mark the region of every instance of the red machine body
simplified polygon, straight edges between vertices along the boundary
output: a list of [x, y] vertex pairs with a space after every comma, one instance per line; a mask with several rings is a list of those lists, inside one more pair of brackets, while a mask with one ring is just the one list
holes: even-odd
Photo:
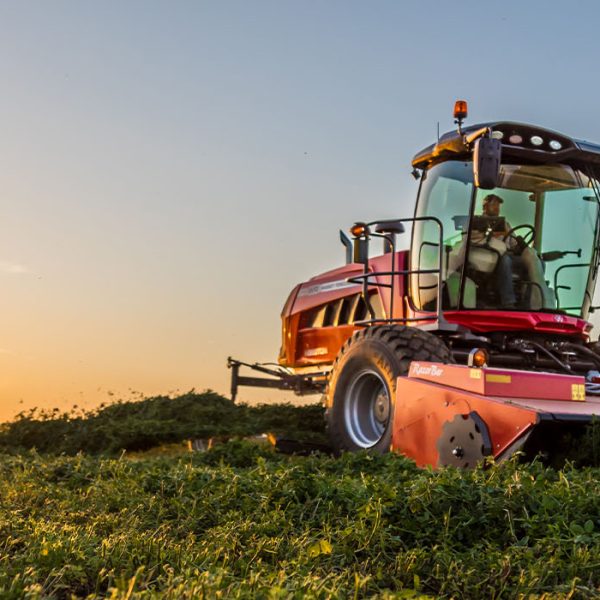
[[[392, 449], [414, 459], [419, 466], [438, 466], [443, 463], [466, 467], [473, 466], [483, 456], [492, 456], [497, 459], [511, 455], [514, 450], [525, 446], [536, 426], [557, 427], [563, 429], [580, 421], [587, 422], [600, 414], [600, 398], [585, 395], [585, 378], [577, 376], [503, 369], [475, 368], [459, 365], [413, 362], [407, 377], [398, 377], [392, 440]], [[468, 433], [481, 434], [479, 444], [485, 446], [470, 454], [462, 447], [472, 442]], [[451, 450], [462, 449], [463, 456], [440, 456], [439, 443], [441, 439]], [[464, 432], [463, 422], [473, 418], [477, 417], [476, 424], [480, 431]], [[445, 440], [443, 435], [444, 427], [456, 422], [456, 427], [451, 427]]]
[[[362, 285], [347, 280], [363, 272], [363, 265], [354, 263], [321, 274], [295, 287], [284, 306], [282, 313], [282, 344], [278, 362], [283, 366], [299, 369], [304, 367], [327, 366], [332, 364], [344, 343], [360, 326], [353, 323], [366, 318], [366, 309], [361, 302]], [[588, 341], [592, 324], [585, 320], [574, 316], [530, 311], [470, 310], [448, 310], [443, 313], [446, 320], [477, 333], [504, 332], [508, 331], [566, 336], [571, 336], [582, 341]], [[417, 321], [420, 315], [427, 316], [426, 312], [414, 310], [408, 294], [408, 275], [397, 275], [394, 290], [394, 315], [390, 311], [390, 289], [371, 285], [371, 294], [377, 294], [380, 317], [384, 319], [413, 319], [416, 326], [426, 324], [427, 320]], [[376, 274], [390, 268], [390, 255], [383, 255], [369, 260], [369, 268], [375, 275], [373, 284], [385, 284], [389, 278]], [[395, 253], [395, 271], [408, 270], [408, 250]]]

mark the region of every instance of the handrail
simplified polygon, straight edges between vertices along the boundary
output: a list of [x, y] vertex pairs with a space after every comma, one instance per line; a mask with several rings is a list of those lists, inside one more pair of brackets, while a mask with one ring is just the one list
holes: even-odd
[[[561, 309], [560, 305], [560, 301], [558, 292], [559, 288], [558, 283], [558, 275], [560, 271], [567, 268], [588, 267], [590, 266], [589, 263], [572, 263], [563, 265], [557, 268], [554, 274], [554, 290], [556, 298], [557, 304], [556, 310], [574, 310], [577, 308], [581, 309], [581, 307], [567, 307]], [[565, 289], [567, 286], [560, 286], [560, 289]]]
[[[393, 220], [397, 223], [411, 223], [429, 221], [438, 225], [439, 237], [438, 267], [434, 269], [395, 269], [396, 253], [394, 236], [370, 232], [369, 227], [386, 222], [384, 221], [373, 221], [366, 224], [365, 232], [359, 236], [367, 240], [371, 237], [379, 237], [388, 240], [392, 248], [391, 257], [391, 271], [377, 271], [369, 272], [369, 263], [368, 254], [365, 261], [363, 274], [352, 276], [345, 280], [351, 283], [363, 283], [362, 296], [370, 315], [370, 320], [357, 322], [357, 324], [364, 325], [375, 323], [390, 323], [435, 320], [440, 328], [450, 328], [450, 324], [444, 319], [442, 307], [443, 239], [443, 223], [437, 217], [429, 216], [413, 217]], [[393, 314], [396, 276], [415, 274], [437, 274], [437, 286], [436, 299], [437, 309], [435, 315], [414, 317], [394, 318]], [[377, 318], [369, 298], [369, 286], [390, 288], [390, 318]], [[390, 283], [370, 282], [369, 278], [385, 276], [390, 277]]]

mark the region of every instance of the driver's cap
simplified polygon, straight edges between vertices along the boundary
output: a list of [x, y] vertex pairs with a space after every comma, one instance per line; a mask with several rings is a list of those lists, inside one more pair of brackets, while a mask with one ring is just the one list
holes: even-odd
[[504, 203], [503, 199], [499, 196], [495, 194], [489, 194], [484, 198], [483, 203], [488, 202], [495, 201], [499, 203]]

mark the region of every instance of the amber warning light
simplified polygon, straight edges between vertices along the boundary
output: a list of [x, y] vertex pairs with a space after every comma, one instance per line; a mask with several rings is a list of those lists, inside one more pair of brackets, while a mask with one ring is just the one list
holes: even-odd
[[368, 235], [369, 231], [368, 227], [365, 223], [359, 222], [353, 225], [350, 230], [351, 234], [355, 237], [360, 237], [364, 235]]
[[489, 355], [486, 349], [480, 348], [473, 348], [469, 354], [468, 359], [468, 367], [475, 367], [479, 368], [487, 366], [489, 358]]
[[454, 118], [458, 120], [462, 120], [466, 119], [468, 114], [468, 110], [467, 101], [463, 100], [456, 100], [454, 107]]

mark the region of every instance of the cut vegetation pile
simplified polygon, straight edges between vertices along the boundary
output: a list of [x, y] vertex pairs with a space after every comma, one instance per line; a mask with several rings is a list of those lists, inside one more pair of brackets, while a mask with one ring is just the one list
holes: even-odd
[[36, 449], [40, 452], [72, 455], [82, 451], [89, 454], [116, 454], [123, 450], [132, 451], [146, 450], [163, 444], [179, 442], [190, 439], [206, 439], [217, 436], [244, 437], [271, 432], [281, 436], [316, 442], [325, 441], [323, 408], [319, 405], [297, 406], [286, 404], [252, 406], [235, 404], [212, 391], [201, 393], [189, 393], [173, 398], [162, 396], [135, 402], [120, 402], [87, 412], [32, 411], [20, 414], [14, 421], [0, 425], [0, 450]]

